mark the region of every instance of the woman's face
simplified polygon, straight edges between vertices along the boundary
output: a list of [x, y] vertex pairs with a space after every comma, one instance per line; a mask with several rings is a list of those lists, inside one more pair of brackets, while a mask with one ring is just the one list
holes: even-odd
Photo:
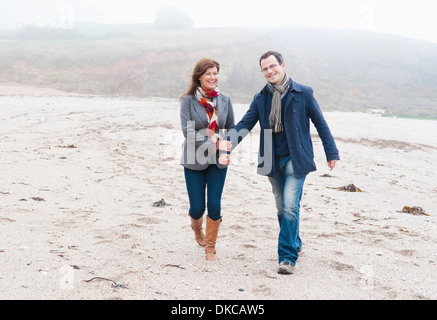
[[208, 91], [214, 90], [217, 86], [218, 82], [218, 71], [216, 67], [213, 67], [206, 70], [206, 71], [199, 79], [201, 87], [205, 90]]

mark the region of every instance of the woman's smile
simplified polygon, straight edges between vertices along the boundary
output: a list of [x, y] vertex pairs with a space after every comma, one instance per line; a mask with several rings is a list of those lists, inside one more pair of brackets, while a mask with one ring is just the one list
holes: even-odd
[[209, 91], [213, 90], [217, 87], [218, 81], [218, 72], [216, 67], [214, 67], [206, 70], [206, 71], [199, 79], [201, 86], [204, 90]]

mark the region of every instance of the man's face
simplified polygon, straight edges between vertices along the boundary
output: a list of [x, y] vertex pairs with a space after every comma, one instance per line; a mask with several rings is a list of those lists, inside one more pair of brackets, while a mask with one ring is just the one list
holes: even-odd
[[274, 55], [271, 55], [265, 59], [261, 60], [261, 69], [267, 81], [273, 84], [278, 85], [280, 84], [283, 79], [285, 75], [285, 63], [279, 64], [279, 63]]

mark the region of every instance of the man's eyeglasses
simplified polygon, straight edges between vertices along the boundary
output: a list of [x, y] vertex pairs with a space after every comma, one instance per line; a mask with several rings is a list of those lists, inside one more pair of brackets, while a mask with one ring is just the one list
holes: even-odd
[[273, 70], [274, 68], [278, 66], [278, 64], [273, 64], [268, 67], [261, 69], [262, 74], [263, 73], [267, 73], [269, 70], [269, 69]]

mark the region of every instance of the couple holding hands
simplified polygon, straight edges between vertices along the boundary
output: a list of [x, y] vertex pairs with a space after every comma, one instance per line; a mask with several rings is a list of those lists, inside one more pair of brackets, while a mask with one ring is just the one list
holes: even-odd
[[[217, 261], [215, 246], [222, 217], [221, 212], [221, 199], [228, 166], [231, 160], [231, 152], [244, 138], [259, 121], [261, 131], [258, 156], [258, 174], [267, 176], [271, 184], [277, 210], [277, 216], [280, 228], [278, 239], [278, 274], [292, 274], [302, 243], [299, 234], [299, 211], [305, 178], [308, 173], [316, 170], [310, 133], [310, 119], [314, 125], [322, 141], [328, 165], [331, 171], [339, 159], [339, 154], [333, 137], [314, 96], [311, 88], [293, 81], [286, 72], [285, 63], [281, 54], [274, 51], [269, 51], [260, 56], [259, 65], [267, 83], [263, 89], [255, 95], [249, 109], [240, 121], [235, 126], [234, 113], [230, 97], [220, 92], [217, 86], [220, 67], [218, 62], [208, 58], [201, 59], [195, 66], [188, 92], [182, 96], [180, 114], [182, 130], [185, 138], [181, 162], [183, 166], [190, 207], [189, 214], [197, 243], [204, 248], [207, 261]], [[206, 209], [208, 213], [206, 219], [206, 228], [203, 232], [203, 216]]]

